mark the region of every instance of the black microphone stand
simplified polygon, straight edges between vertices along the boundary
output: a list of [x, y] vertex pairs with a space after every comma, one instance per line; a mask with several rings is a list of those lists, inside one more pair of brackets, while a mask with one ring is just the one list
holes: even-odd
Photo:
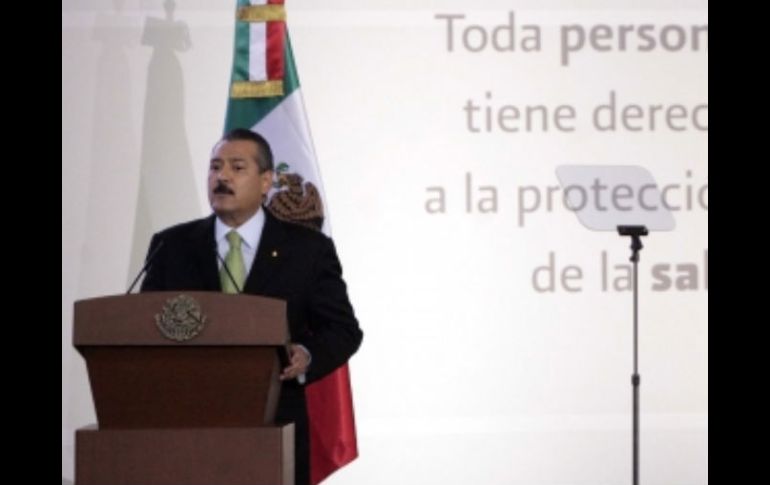
[[638, 370], [638, 270], [639, 252], [643, 247], [640, 237], [648, 235], [648, 229], [644, 226], [630, 226], [617, 226], [618, 233], [622, 236], [630, 236], [632, 253], [630, 259], [633, 264], [633, 372], [632, 377], [633, 407], [632, 411], [633, 419], [632, 430], [633, 466], [633, 472], [632, 481], [633, 485], [639, 485], [639, 470], [640, 466], [639, 451], [639, 423], [640, 405], [639, 400], [640, 376]]

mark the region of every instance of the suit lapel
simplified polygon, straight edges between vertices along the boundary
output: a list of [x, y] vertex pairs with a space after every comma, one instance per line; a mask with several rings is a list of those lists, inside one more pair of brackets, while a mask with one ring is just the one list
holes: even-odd
[[263, 230], [255, 259], [244, 286], [244, 292], [252, 294], [263, 294], [269, 283], [278, 272], [282, 264], [283, 250], [283, 244], [286, 237], [286, 234], [280, 223], [270, 212], [263, 207], [266, 216]]
[[215, 291], [220, 292], [221, 290], [216, 252], [216, 243], [214, 237], [214, 225], [215, 217], [212, 213], [210, 217], [203, 219], [193, 232], [191, 241], [190, 241], [196, 260], [196, 267], [202, 281], [203, 288], [207, 291]]

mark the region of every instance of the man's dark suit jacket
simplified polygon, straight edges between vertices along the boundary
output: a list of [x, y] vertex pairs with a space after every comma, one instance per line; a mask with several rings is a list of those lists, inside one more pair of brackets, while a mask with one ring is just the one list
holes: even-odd
[[[310, 352], [312, 360], [306, 376], [309, 383], [320, 378], [346, 362], [358, 348], [362, 339], [362, 334], [349, 301], [340, 263], [332, 240], [319, 232], [278, 220], [263, 207], [266, 218], [257, 253], [243, 289], [244, 293], [280, 298], [287, 301], [287, 314], [292, 342], [304, 345]], [[142, 285], [142, 291], [221, 291], [214, 233], [215, 215], [175, 226], [153, 235], [148, 254], [152, 253], [162, 243], [152, 260]], [[296, 422], [296, 485], [309, 484], [309, 441], [304, 389], [296, 380], [283, 382], [276, 418], [277, 422]]]

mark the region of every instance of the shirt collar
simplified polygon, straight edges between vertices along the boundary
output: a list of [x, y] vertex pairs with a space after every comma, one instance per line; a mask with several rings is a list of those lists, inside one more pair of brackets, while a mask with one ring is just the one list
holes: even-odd
[[218, 217], [216, 217], [215, 226], [215, 238], [218, 244], [222, 243], [226, 239], [226, 235], [232, 230], [237, 231], [245, 245], [253, 251], [257, 248], [265, 222], [265, 218], [264, 209], [260, 207], [260, 209], [249, 219], [237, 228], [233, 228], [227, 225]]

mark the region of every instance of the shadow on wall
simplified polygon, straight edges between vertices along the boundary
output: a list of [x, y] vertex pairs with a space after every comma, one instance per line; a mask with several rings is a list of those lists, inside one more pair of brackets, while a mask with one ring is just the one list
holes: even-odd
[[131, 81], [132, 73], [130, 58], [135, 55], [140, 35], [140, 25], [134, 17], [123, 12], [123, 2], [115, 1], [113, 5], [115, 11], [99, 13], [96, 17], [90, 39], [99, 47], [94, 80], [91, 147], [83, 254], [78, 293], [82, 296], [102, 295], [106, 288], [112, 289], [121, 286], [122, 272], [104, 262], [109, 261], [117, 263], [114, 255], [127, 250], [131, 227], [115, 227], [116, 215], [126, 213], [135, 196], [135, 189], [130, 182], [136, 180], [138, 172], [138, 139], [135, 128], [134, 100]]
[[146, 17], [141, 43], [153, 49], [148, 68], [142, 134], [140, 180], [132, 241], [130, 269], [128, 279], [141, 268], [146, 252], [151, 234], [170, 225], [201, 216], [201, 211], [185, 125], [185, 94], [184, 72], [177, 54], [190, 50], [192, 46], [188, 25], [174, 18], [175, 4], [174, 0], [166, 0], [163, 4], [165, 18]]
[[[138, 152], [132, 111], [133, 101], [130, 80], [132, 76], [130, 59], [139, 45], [140, 26], [136, 19], [122, 11], [122, 2], [116, 0], [111, 7], [107, 5], [98, 12], [88, 34], [91, 45], [83, 45], [83, 56], [95, 56], [93, 72], [83, 72], [77, 81], [83, 84], [78, 91], [85, 97], [79, 102], [86, 103], [90, 100], [91, 144], [88, 148], [87, 160], [81, 162], [86, 172], [79, 188], [86, 193], [82, 194], [82, 225], [73, 226], [83, 234], [75, 235], [63, 219], [62, 232], [67, 231], [67, 238], [78, 242], [73, 251], [80, 251], [77, 273], [63, 290], [62, 329], [68, 328], [72, 319], [72, 300], [100, 295], [122, 289], [127, 258], [118, 256], [128, 254], [131, 228], [117, 224], [118, 218], [134, 200], [136, 189], [130, 183], [138, 178]], [[94, 411], [84, 367], [80, 358], [71, 347], [70, 335], [62, 336], [62, 429], [69, 437], [61, 443], [65, 454], [75, 427], [94, 420]], [[67, 474], [72, 465], [71, 454], [63, 455], [63, 474]]]

